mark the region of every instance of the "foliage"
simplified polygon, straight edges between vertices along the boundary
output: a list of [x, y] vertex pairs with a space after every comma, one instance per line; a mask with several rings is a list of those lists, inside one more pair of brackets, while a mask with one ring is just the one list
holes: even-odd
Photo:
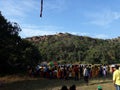
[[25, 38], [28, 40], [33, 42], [38, 47], [40, 52], [42, 56], [42, 60], [45, 61], [64, 61], [68, 63], [73, 63], [77, 62], [82, 63], [88, 63], [99, 64], [97, 63], [106, 64], [119, 63], [120, 59], [120, 38], [112, 39], [108, 39], [104, 40], [102, 39], [92, 38], [84, 36], [80, 36], [74, 35], [67, 33], [58, 33], [60, 34], [44, 36], [37, 37]]
[[17, 23], [12, 23], [7, 21], [1, 13], [0, 14], [0, 73], [10, 73], [19, 72], [23, 70], [28, 66], [26, 65], [33, 65], [37, 64], [39, 59], [40, 59], [40, 53], [39, 53], [37, 48], [31, 43], [20, 38], [22, 37], [19, 36], [19, 31], [20, 33], [21, 29]]

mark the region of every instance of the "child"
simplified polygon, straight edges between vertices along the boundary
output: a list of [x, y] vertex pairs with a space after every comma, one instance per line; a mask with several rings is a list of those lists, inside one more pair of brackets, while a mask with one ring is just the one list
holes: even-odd
[[72, 85], [69, 90], [76, 90], [76, 85]]
[[68, 90], [67, 86], [63, 85], [61, 89], [62, 90]]
[[104, 90], [101, 88], [103, 87], [99, 85], [97, 88], [97, 90]]

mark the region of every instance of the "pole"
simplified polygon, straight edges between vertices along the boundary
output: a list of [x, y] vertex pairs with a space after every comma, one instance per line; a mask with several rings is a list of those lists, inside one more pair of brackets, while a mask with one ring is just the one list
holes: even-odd
[[41, 0], [41, 6], [40, 13], [40, 17], [42, 17], [43, 7], [43, 0]]

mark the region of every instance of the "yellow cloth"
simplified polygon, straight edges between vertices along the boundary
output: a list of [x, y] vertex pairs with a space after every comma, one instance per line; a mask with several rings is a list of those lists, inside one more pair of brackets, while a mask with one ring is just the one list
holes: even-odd
[[120, 70], [115, 70], [113, 74], [113, 81], [116, 83], [114, 84], [120, 85]]

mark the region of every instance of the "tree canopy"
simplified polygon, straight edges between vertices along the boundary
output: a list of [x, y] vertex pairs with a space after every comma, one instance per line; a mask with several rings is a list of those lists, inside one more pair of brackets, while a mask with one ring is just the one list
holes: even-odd
[[8, 22], [7, 19], [4, 18], [0, 12], [0, 72], [4, 73], [8, 73], [12, 72], [10, 73], [18, 72], [24, 69], [25, 70], [28, 64], [29, 65], [33, 65], [37, 64], [40, 58], [40, 53], [39, 53], [37, 48], [31, 43], [23, 39], [19, 36], [19, 31], [20, 33], [21, 29], [17, 23]]

